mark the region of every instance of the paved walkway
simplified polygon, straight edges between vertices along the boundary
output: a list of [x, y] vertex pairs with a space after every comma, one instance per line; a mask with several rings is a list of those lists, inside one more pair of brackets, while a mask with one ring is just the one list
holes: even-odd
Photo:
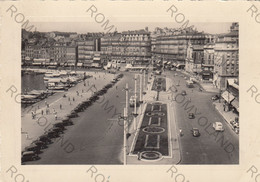
[[[22, 123], [21, 127], [22, 133], [22, 150], [27, 146], [31, 145], [31, 142], [35, 140], [40, 136], [45, 133], [45, 131], [49, 130], [55, 122], [60, 122], [62, 118], [71, 112], [77, 105], [83, 101], [88, 99], [92, 95], [92, 91], [96, 91], [93, 86], [94, 83], [97, 90], [101, 89], [105, 85], [109, 83], [115, 76], [115, 75], [107, 73], [101, 72], [103, 73], [87, 72], [87, 75], [94, 76], [85, 80], [86, 86], [83, 81], [79, 83], [65, 92], [57, 93], [37, 103], [22, 110]], [[33, 111], [36, 112], [36, 116], [33, 120], [31, 112]], [[49, 114], [46, 113], [47, 108], [47, 104], [49, 104]], [[57, 120], [55, 120], [55, 112], [57, 112], [56, 117], [57, 115]], [[62, 96], [66, 93], [66, 97]]]
[[[177, 128], [175, 118], [175, 109], [168, 98], [171, 96], [171, 92], [167, 92], [172, 84], [171, 79], [167, 78], [166, 79], [166, 92], [162, 93], [160, 93], [159, 101], [167, 104], [167, 108], [168, 128], [170, 132], [169, 141], [169, 148], [170, 156], [163, 157], [161, 160], [157, 161], [146, 161], [138, 160], [138, 156], [131, 153], [134, 147], [132, 146], [136, 139], [139, 131], [135, 132], [134, 131], [133, 126], [133, 122], [130, 126], [130, 131], [134, 132], [128, 139], [128, 146], [127, 164], [141, 164], [145, 165], [158, 164], [178, 164], [180, 161], [181, 157], [180, 153], [179, 140], [179, 131], [177, 131]], [[147, 103], [155, 101], [155, 98], [157, 94], [157, 92], [151, 90], [154, 79], [155, 78], [151, 78], [149, 86], [148, 84], [148, 89], [147, 93], [143, 98], [144, 102], [138, 110], [137, 124], [138, 128], [141, 126], [141, 122], [147, 105]]]
[[215, 101], [214, 103], [213, 101], [213, 104], [218, 112], [219, 112], [230, 126], [231, 126], [230, 121], [234, 121], [236, 117], [237, 117], [239, 116], [231, 111], [224, 111], [223, 103], [221, 101], [219, 104], [219, 101]]

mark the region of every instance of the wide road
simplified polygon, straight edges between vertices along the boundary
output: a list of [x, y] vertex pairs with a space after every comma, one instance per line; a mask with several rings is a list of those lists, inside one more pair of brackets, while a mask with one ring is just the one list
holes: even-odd
[[[184, 78], [183, 74], [177, 71], [173, 71], [169, 72], [164, 73], [174, 81], [174, 86], [179, 82], [181, 86], [176, 86], [178, 90], [177, 94], [184, 90], [188, 93], [185, 97], [178, 95], [173, 103], [176, 110], [175, 116], [176, 116], [177, 127], [181, 128], [184, 135], [180, 138], [181, 156], [182, 154], [181, 164], [239, 164], [239, 142], [238, 135], [234, 133], [228, 124], [218, 112], [212, 103], [211, 97], [216, 94], [212, 93], [209, 93], [205, 91], [201, 92], [199, 90], [199, 85], [195, 84], [195, 88], [190, 88], [186, 87], [186, 81]], [[219, 121], [223, 123], [225, 130], [222, 134], [214, 131], [211, 124], [217, 121]], [[191, 128], [197, 128], [200, 130], [201, 136], [197, 137], [193, 137], [191, 133]], [[189, 119], [187, 114], [191, 112], [197, 114], [194, 119]], [[179, 76], [173, 76], [176, 72]], [[190, 100], [191, 102], [185, 103]]]
[[107, 93], [100, 97], [101, 98], [88, 108], [84, 112], [80, 113], [78, 118], [73, 119], [74, 125], [67, 127], [62, 137], [55, 139], [54, 143], [50, 144], [48, 148], [43, 150], [43, 153], [39, 155], [42, 159], [35, 161], [25, 163], [28, 164], [123, 164], [123, 135], [124, 131], [122, 126], [118, 124], [117, 118], [119, 113], [123, 113], [123, 108], [125, 105], [125, 91], [122, 90], [128, 82], [129, 87], [133, 89], [134, 83], [133, 74], [129, 73], [125, 73], [123, 78], [115, 85], [109, 89]]

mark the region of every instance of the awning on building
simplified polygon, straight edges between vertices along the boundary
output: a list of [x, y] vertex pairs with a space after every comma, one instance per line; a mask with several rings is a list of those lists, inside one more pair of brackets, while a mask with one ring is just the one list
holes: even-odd
[[232, 94], [227, 91], [224, 91], [221, 96], [224, 98], [222, 99], [224, 99], [229, 103], [235, 98]]
[[75, 66], [75, 63], [68, 63], [68, 66]]
[[200, 72], [201, 75], [208, 76], [213, 75], [212, 71], [208, 70], [204, 70]]
[[230, 78], [232, 79], [227, 79], [228, 84], [232, 86], [237, 89], [239, 89], [239, 85], [237, 84], [236, 83], [237, 79], [234, 79]]
[[235, 98], [231, 103], [232, 106], [235, 107], [238, 112], [239, 112], [239, 102], [237, 98]]
[[82, 67], [83, 65], [83, 63], [77, 63], [78, 68], [79, 67]]

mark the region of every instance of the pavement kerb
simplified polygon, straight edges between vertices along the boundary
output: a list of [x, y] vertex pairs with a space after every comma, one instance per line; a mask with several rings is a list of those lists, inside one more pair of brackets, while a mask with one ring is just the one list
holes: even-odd
[[[232, 128], [232, 126], [230, 122], [228, 121], [227, 120], [227, 119], [216, 105], [216, 102], [212, 102], [212, 103], [215, 108], [219, 113], [221, 116], [228, 124], [231, 128], [233, 132], [234, 132]], [[235, 119], [235, 118], [234, 117], [234, 119]], [[238, 135], [238, 134], [237, 133], [237, 135]]]

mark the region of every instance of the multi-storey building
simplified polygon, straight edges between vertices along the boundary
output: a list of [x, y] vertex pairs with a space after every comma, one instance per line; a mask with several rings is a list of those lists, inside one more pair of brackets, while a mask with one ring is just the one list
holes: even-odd
[[25, 47], [25, 59], [35, 61], [33, 62], [38, 62], [42, 63], [43, 62], [45, 63], [54, 62], [58, 64], [63, 65], [64, 63], [72, 65], [73, 64], [75, 65], [77, 61], [77, 47], [75, 46], [71, 46], [55, 45], [51, 46], [39, 45], [28, 45], [26, 46]]
[[[174, 66], [179, 67], [184, 67], [186, 59], [187, 59], [187, 52], [189, 44], [191, 49], [191, 46], [194, 51], [194, 53], [192, 53], [192, 56], [196, 56], [196, 60], [194, 61], [199, 61], [199, 62], [203, 61], [199, 58], [203, 58], [203, 57], [200, 52], [201, 52], [201, 46], [203, 46], [208, 43], [213, 41], [213, 36], [202, 32], [198, 32], [194, 30], [190, 29], [186, 29], [188, 30], [175, 30], [171, 31], [166, 34], [159, 36], [157, 36], [154, 50], [153, 51], [153, 55], [158, 59], [161, 61], [173, 63]], [[191, 62], [191, 59], [187, 61]], [[189, 58], [192, 59], [193, 57]]]
[[213, 43], [209, 43], [204, 46], [204, 57], [203, 62], [201, 66], [202, 71], [201, 73], [202, 79], [207, 80], [213, 79], [214, 63], [214, 50], [215, 44]]
[[122, 59], [132, 63], [135, 64], [138, 62], [145, 62], [145, 61], [150, 59], [151, 57], [151, 43], [150, 34], [147, 29], [145, 30], [141, 29], [143, 30], [130, 31], [126, 31], [121, 33], [114, 32], [116, 33], [104, 35], [101, 40], [101, 49], [103, 56], [104, 57], [108, 60], [117, 59]]
[[94, 54], [96, 51], [100, 51], [100, 38], [90, 37], [88, 37], [84, 40], [78, 41], [77, 46], [78, 44], [78, 63], [82, 63], [85, 67], [89, 67], [91, 66], [93, 62]]
[[239, 73], [239, 52], [238, 29], [238, 25], [237, 23], [233, 23], [231, 27], [231, 32], [226, 34], [222, 34], [218, 36], [215, 46], [214, 51], [215, 51], [214, 56], [214, 75], [213, 82], [216, 87], [222, 90], [225, 90], [227, 85], [227, 79], [230, 78], [237, 78]]
[[201, 73], [202, 69], [202, 65], [204, 57], [204, 46], [202, 45], [191, 45], [189, 42], [187, 49], [187, 56], [185, 64], [185, 70], [190, 73], [198, 74]]

